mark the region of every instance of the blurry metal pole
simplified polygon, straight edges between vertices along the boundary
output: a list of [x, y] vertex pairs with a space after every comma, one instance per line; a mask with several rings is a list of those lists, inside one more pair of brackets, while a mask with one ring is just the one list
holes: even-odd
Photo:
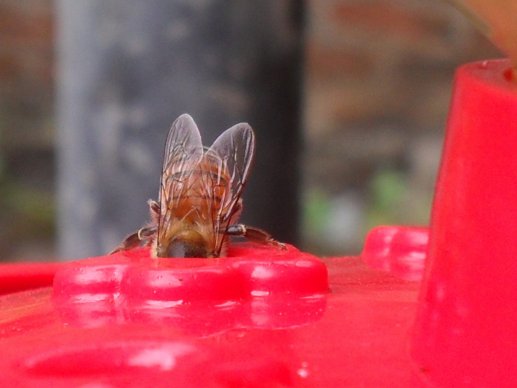
[[151, 1], [127, 0], [57, 0], [58, 59], [57, 85], [58, 93], [58, 225], [60, 254], [67, 258], [101, 254], [114, 247], [124, 235], [140, 227], [148, 218], [146, 200], [157, 196], [164, 141], [171, 123], [180, 113], [189, 112], [198, 123], [206, 144], [210, 144], [220, 132], [238, 122], [247, 121], [254, 127], [257, 137], [256, 161], [245, 195], [243, 221], [270, 231], [280, 240], [296, 242], [298, 229], [300, 116], [301, 94], [303, 1], [289, 0], [224, 1], [220, 0], [188, 1], [155, 0]]

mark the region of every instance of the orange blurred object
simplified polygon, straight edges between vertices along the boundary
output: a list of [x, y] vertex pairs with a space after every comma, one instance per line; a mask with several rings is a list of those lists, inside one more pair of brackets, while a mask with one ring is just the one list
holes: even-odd
[[516, 21], [517, 9], [517, 2], [513, 0], [455, 0], [461, 10], [468, 14], [474, 22], [490, 40], [511, 59], [514, 75], [514, 80], [517, 70], [517, 25]]

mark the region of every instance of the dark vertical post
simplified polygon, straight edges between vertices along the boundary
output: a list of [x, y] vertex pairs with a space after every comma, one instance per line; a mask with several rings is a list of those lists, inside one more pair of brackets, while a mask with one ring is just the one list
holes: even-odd
[[58, 179], [60, 254], [68, 258], [100, 254], [112, 248], [126, 234], [138, 228], [147, 220], [146, 200], [157, 196], [164, 141], [171, 122], [181, 113], [189, 112], [198, 123], [207, 145], [221, 132], [237, 122], [247, 121], [254, 127], [257, 137], [257, 159], [245, 196], [243, 221], [269, 230], [280, 240], [295, 241], [297, 236], [299, 172], [298, 153], [301, 134], [300, 126], [303, 2], [288, 0], [227, 1], [219, 0], [189, 1], [155, 0], [146, 2], [134, 0], [59, 0], [57, 4], [58, 16]]

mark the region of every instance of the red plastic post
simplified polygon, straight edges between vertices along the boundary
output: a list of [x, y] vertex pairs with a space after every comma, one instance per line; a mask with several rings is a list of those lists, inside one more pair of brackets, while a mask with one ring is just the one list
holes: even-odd
[[45, 262], [41, 263], [8, 263], [0, 265], [0, 295], [36, 288], [41, 287], [47, 287], [52, 285], [55, 272], [64, 265], [61, 263], [50, 263]]
[[[399, 275], [406, 272], [373, 270], [354, 257], [329, 258], [322, 260], [288, 245], [286, 250], [261, 245], [244, 244], [230, 246], [229, 257], [214, 259], [151, 259], [146, 248], [66, 263], [55, 273], [53, 286], [0, 296], [0, 386], [59, 387], [104, 385], [131, 387], [204, 387], [208, 386], [255, 387], [290, 386], [298, 387], [385, 386], [386, 382], [402, 387], [411, 386], [411, 372], [407, 344], [408, 332], [414, 316], [418, 283], [402, 280]], [[374, 244], [377, 252], [391, 251], [387, 261], [405, 263], [412, 251], [421, 258], [421, 238], [411, 238], [425, 231], [401, 230], [397, 238]]]
[[510, 63], [505, 60], [490, 60], [466, 65], [458, 68], [447, 131], [446, 141], [433, 208], [428, 256], [413, 342], [412, 354], [420, 377], [440, 386], [515, 386], [517, 373], [517, 252], [515, 243], [517, 239], [517, 80], [510, 80]]

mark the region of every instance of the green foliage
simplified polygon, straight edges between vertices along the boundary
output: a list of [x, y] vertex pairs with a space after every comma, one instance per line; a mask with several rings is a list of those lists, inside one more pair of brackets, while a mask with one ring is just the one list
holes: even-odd
[[2, 244], [15, 244], [19, 241], [32, 238], [51, 238], [54, 234], [54, 203], [51, 195], [16, 183], [4, 174], [0, 179], [0, 211], [2, 214], [2, 223], [7, 233], [2, 238]]
[[303, 202], [303, 227], [305, 234], [313, 236], [321, 235], [323, 233], [331, 208], [328, 196], [326, 193], [320, 190], [315, 189], [309, 191], [306, 195]]
[[367, 223], [369, 227], [381, 224], [389, 224], [398, 223], [399, 210], [407, 190], [406, 183], [403, 174], [396, 170], [388, 169], [379, 172], [373, 179], [371, 183], [370, 194], [370, 206], [368, 206]]
[[416, 225], [428, 223], [428, 217], [432, 199], [432, 192], [425, 195], [420, 192], [412, 190], [404, 173], [398, 170], [390, 169], [385, 169], [378, 172], [371, 182], [369, 204], [366, 217], [367, 217], [366, 227], [369, 229], [376, 226], [386, 224], [411, 224]]

